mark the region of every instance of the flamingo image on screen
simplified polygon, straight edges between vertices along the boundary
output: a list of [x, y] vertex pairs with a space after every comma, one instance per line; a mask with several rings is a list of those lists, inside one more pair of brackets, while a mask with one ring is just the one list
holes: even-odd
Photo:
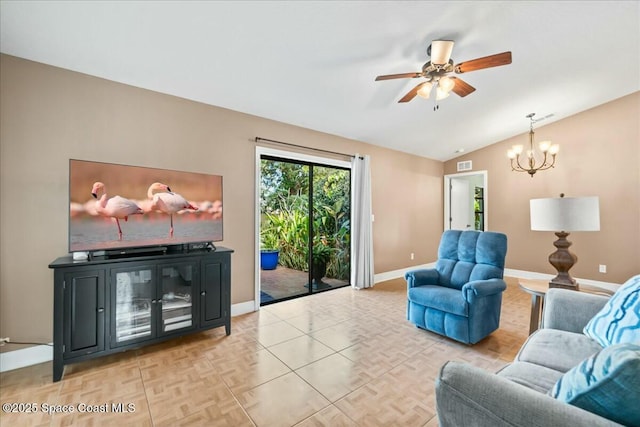
[[129, 215], [139, 214], [143, 214], [142, 209], [134, 202], [118, 195], [108, 198], [105, 185], [101, 182], [95, 182], [91, 191], [92, 196], [97, 199], [96, 204], [96, 212], [101, 215], [107, 217], [114, 218], [118, 228], [119, 240], [121, 240], [123, 234], [120, 226], [119, 219], [123, 219], [127, 221]]
[[186, 209], [197, 211], [199, 209], [192, 205], [179, 194], [171, 192], [170, 187], [164, 184], [155, 181], [149, 188], [147, 193], [147, 197], [152, 200], [151, 208], [170, 215], [170, 227], [169, 236], [172, 237], [174, 232], [173, 221], [173, 214]]

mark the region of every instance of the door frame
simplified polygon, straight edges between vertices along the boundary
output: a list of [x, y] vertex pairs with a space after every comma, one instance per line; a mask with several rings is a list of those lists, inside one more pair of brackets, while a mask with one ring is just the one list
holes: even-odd
[[444, 175], [444, 216], [443, 218], [444, 226], [443, 230], [450, 230], [450, 223], [449, 219], [451, 214], [450, 209], [450, 189], [451, 179], [479, 175], [483, 176], [484, 195], [483, 193], [484, 201], [484, 230], [489, 231], [489, 224], [488, 215], [489, 211], [488, 204], [489, 191], [488, 186], [488, 170], [482, 170], [478, 171], [466, 172]]
[[260, 196], [261, 174], [261, 157], [264, 155], [272, 156], [290, 160], [306, 162], [322, 165], [330, 166], [334, 166], [351, 170], [352, 166], [351, 162], [347, 161], [310, 155], [301, 153], [276, 149], [260, 146], [256, 146], [255, 156], [255, 180], [254, 219], [254, 253], [255, 257], [254, 264], [254, 311], [260, 310]]

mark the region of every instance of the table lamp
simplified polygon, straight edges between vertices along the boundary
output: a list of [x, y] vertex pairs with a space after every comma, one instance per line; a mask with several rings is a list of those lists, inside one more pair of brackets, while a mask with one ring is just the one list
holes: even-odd
[[565, 197], [562, 193], [559, 198], [530, 199], [530, 209], [531, 229], [535, 231], [554, 231], [558, 239], [553, 243], [557, 250], [549, 256], [549, 262], [557, 271], [557, 276], [550, 281], [549, 288], [553, 287], [578, 290], [578, 283], [569, 275], [569, 270], [577, 261], [577, 256], [567, 249], [573, 244], [566, 239], [570, 232], [577, 231], [596, 231], [600, 230], [599, 209], [599, 197], [581, 197], [575, 198]]

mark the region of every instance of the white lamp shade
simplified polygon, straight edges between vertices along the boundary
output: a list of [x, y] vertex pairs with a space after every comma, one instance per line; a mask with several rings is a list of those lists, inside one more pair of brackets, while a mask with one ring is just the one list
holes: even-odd
[[600, 230], [599, 206], [599, 197], [591, 197], [569, 198], [565, 197], [563, 198], [552, 198], [534, 199], [530, 200], [530, 210], [531, 230], [538, 231], [553, 231], [557, 232], [562, 231], [566, 232], [577, 231], [596, 231]]

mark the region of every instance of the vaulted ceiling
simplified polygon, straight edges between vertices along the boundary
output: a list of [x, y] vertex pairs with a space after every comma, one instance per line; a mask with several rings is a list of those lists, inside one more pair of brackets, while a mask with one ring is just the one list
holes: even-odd
[[[548, 118], [536, 125], [541, 126], [640, 90], [640, 2], [636, 1], [247, 1], [176, 2], [144, 1], [61, 2], [57, 1], [1, 1], [0, 6], [0, 52], [123, 83], [440, 160], [455, 158], [460, 148], [468, 152], [528, 131], [527, 113]], [[432, 39], [455, 40], [452, 57], [456, 63], [505, 51], [512, 51], [513, 64], [460, 75], [477, 90], [464, 98], [453, 95], [439, 102], [439, 109], [434, 111], [435, 100], [418, 98], [402, 105], [396, 102], [422, 79], [374, 81], [377, 75], [419, 71], [428, 58], [426, 50]]]

